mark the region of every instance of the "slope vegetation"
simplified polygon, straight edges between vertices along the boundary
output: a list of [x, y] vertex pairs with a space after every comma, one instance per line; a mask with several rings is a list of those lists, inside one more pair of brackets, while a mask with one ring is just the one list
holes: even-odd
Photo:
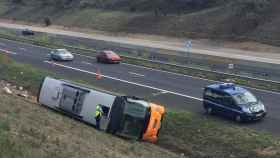
[[224, 39], [248, 39], [278, 43], [274, 41], [279, 39], [279, 32], [277, 28], [279, 21], [279, 11], [280, 1], [274, 0], [238, 0], [234, 1], [228, 0], [101, 0], [36, 0], [2, 0], [1, 5], [0, 18], [2, 18], [40, 23], [43, 24], [45, 17], [50, 18], [52, 24], [55, 24], [70, 27], [88, 28], [103, 31], [154, 34], [184, 37]]

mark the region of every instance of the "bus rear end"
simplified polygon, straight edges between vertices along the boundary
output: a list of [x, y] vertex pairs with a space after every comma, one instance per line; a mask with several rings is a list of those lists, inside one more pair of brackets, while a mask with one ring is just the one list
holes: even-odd
[[135, 97], [118, 97], [113, 105], [111, 113], [110, 123], [108, 127], [107, 132], [118, 135], [128, 138], [132, 139], [148, 141], [149, 142], [156, 143], [158, 139], [158, 135], [161, 127], [161, 123], [166, 109], [162, 106], [152, 103], [146, 101]]

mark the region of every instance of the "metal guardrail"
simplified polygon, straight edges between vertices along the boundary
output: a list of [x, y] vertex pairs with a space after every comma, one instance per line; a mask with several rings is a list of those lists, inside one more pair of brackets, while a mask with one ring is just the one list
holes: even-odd
[[[121, 55], [125, 62], [132, 63], [138, 65], [147, 66], [148, 64], [148, 67], [157, 68], [177, 73], [179, 72], [187, 75], [191, 75], [188, 73], [184, 73], [186, 72], [185, 70], [193, 72], [192, 76], [196, 76], [194, 72], [200, 73], [213, 74], [217, 76], [217, 78], [225, 79], [226, 78], [236, 78], [249, 81], [256, 81], [265, 85], [265, 84], [269, 84], [274, 86], [277, 85], [277, 91], [280, 91], [280, 83], [279, 81], [269, 80], [258, 78], [236, 74], [222, 72], [210, 70], [194, 67], [176, 64], [161, 61], [145, 59], [144, 58]], [[31, 39], [24, 38], [12, 36], [10, 35], [0, 34], [0, 38], [5, 39], [31, 44], [35, 45], [40, 46], [51, 48], [63, 47], [71, 50], [75, 50], [84, 55], [92, 56], [94, 57], [98, 51], [98, 50], [84, 48], [80, 48], [72, 46], [62, 44], [58, 44], [46, 42], [39, 41]], [[145, 64], [143, 63], [147, 63], [147, 65]]]
[[201, 71], [209, 73], [213, 73], [225, 75], [235, 77], [244, 78], [252, 80], [256, 80], [260, 81], [269, 82], [277, 84], [280, 84], [280, 82], [278, 81], [269, 80], [258, 78], [247, 76], [237, 74], [233, 74], [222, 72], [210, 70], [188, 66], [176, 64], [160, 61], [155, 60], [151, 60], [140, 58], [135, 57], [121, 56], [123, 57], [132, 59], [145, 61], [155, 63], [177, 67], [187, 69], [189, 69]]

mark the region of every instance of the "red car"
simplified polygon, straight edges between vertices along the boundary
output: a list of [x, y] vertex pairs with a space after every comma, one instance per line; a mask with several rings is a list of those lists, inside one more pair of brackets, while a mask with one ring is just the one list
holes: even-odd
[[114, 52], [109, 50], [104, 50], [106, 51], [102, 51], [97, 55], [96, 60], [97, 58], [97, 62], [110, 63], [120, 63], [122, 59], [121, 58], [119, 55]]

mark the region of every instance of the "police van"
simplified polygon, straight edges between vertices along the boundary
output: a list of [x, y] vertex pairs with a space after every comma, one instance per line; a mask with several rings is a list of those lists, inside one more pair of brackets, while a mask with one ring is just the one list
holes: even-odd
[[136, 97], [114, 95], [108, 92], [89, 88], [86, 86], [64, 80], [60, 80], [49, 77], [46, 77], [42, 83], [38, 95], [38, 102], [42, 105], [47, 107], [64, 113], [92, 125], [96, 125], [95, 114], [97, 106], [101, 107], [103, 114], [101, 118], [100, 127], [103, 130], [109, 133], [133, 139], [148, 141], [154, 143], [157, 141], [160, 128], [165, 109], [163, 106], [152, 103]]
[[228, 117], [232, 118], [238, 122], [255, 120], [259, 120], [265, 117], [267, 112], [266, 111], [264, 104], [259, 100], [249, 91], [242, 87], [236, 85], [232, 83], [223, 83], [221, 84], [216, 84], [210, 85], [204, 88], [203, 99], [203, 104], [204, 108], [208, 114], [215, 114], [213, 113], [221, 114]]

